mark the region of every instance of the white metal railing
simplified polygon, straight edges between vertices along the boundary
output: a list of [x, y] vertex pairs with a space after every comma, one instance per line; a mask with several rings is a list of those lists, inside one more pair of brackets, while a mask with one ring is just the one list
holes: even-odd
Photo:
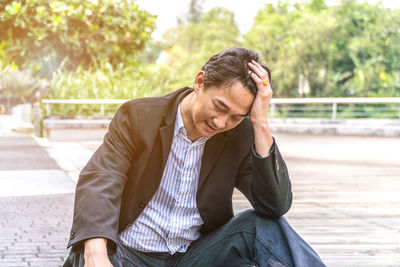
[[[331, 118], [336, 120], [337, 114], [337, 108], [338, 104], [395, 104], [400, 104], [400, 97], [384, 98], [379, 98], [381, 97], [375, 98], [355, 97], [347, 98], [277, 98], [271, 100], [271, 117], [273, 118], [275, 115], [276, 104], [332, 104], [332, 113]], [[399, 105], [398, 112], [398, 116], [400, 119], [400, 105]]]
[[[270, 115], [272, 118], [275, 117], [276, 105], [295, 104], [331, 104], [331, 118], [335, 120], [337, 116], [338, 104], [399, 104], [398, 111], [398, 117], [400, 120], [400, 97], [383, 98], [383, 97], [372, 98], [354, 97], [347, 98], [273, 98], [271, 101], [270, 111]], [[41, 102], [42, 104], [46, 104], [46, 115], [49, 116], [51, 112], [50, 105], [53, 104], [99, 104], [100, 106], [101, 115], [104, 115], [104, 106], [107, 104], [122, 104], [130, 99], [42, 99]]]
[[101, 109], [101, 115], [104, 116], [104, 108], [105, 104], [122, 104], [130, 100], [128, 99], [42, 99], [41, 102], [42, 104], [46, 104], [46, 115], [49, 116], [51, 111], [50, 108], [50, 104], [100, 104]]

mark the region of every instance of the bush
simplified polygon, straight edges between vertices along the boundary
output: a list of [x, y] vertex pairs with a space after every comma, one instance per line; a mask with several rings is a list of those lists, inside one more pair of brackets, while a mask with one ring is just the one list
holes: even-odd
[[40, 71], [49, 76], [66, 57], [69, 61], [72, 69], [80, 65], [87, 67], [99, 62], [108, 62], [114, 66], [122, 62], [126, 63], [131, 61], [136, 52], [142, 49], [146, 41], [150, 39], [154, 26], [154, 17], [145, 11], [139, 10], [137, 5], [127, 0], [114, 1], [102, 0], [67, 0], [63, 1], [53, 0], [27, 0], [23, 1], [1, 0], [0, 5], [0, 57], [10, 62], [14, 62], [21, 68], [29, 68], [36, 71]]

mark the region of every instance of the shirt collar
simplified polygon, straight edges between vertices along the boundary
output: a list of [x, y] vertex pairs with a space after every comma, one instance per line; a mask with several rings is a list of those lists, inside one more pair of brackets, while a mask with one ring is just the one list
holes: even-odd
[[[184, 126], [181, 114], [180, 104], [179, 103], [177, 110], [176, 118], [175, 122], [174, 131], [174, 137], [180, 133], [188, 140], [186, 130], [184, 127]], [[202, 143], [206, 142], [209, 138], [205, 137], [201, 137], [194, 142], [192, 143]]]
[[180, 105], [179, 103], [177, 110], [176, 118], [175, 122], [174, 131], [174, 136], [176, 136], [179, 132], [183, 130], [186, 134], [186, 132], [184, 128], [183, 122], [180, 109]]

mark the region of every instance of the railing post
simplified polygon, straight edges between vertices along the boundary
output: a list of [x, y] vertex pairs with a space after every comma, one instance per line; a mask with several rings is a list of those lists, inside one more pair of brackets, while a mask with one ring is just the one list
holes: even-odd
[[42, 130], [43, 132], [42, 125], [42, 118], [41, 113], [40, 102], [38, 101], [36, 101], [33, 106], [34, 114], [34, 131], [36, 136], [41, 137], [42, 137]]
[[337, 115], [337, 103], [335, 102], [333, 103], [332, 104], [332, 119], [335, 120]]
[[271, 106], [270, 110], [271, 110], [270, 114], [270, 118], [274, 118], [275, 114], [275, 104], [273, 103], [271, 103], [270, 108]]
[[49, 116], [50, 114], [50, 103], [46, 103], [46, 116]]
[[104, 105], [102, 102], [101, 107], [101, 115], [104, 116]]

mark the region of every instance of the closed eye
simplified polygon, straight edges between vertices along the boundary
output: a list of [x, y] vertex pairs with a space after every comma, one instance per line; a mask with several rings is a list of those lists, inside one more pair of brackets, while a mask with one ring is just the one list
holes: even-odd
[[216, 110], [221, 113], [225, 113], [227, 111], [225, 109], [219, 106], [214, 102], [214, 106], [215, 110]]
[[[223, 102], [217, 99], [218, 100], [213, 101], [214, 108], [219, 112], [222, 113], [228, 113], [230, 110], [230, 108]], [[241, 119], [249, 116], [248, 112], [247, 114], [239, 114], [231, 115], [231, 116], [234, 121], [238, 121], [241, 120]]]

